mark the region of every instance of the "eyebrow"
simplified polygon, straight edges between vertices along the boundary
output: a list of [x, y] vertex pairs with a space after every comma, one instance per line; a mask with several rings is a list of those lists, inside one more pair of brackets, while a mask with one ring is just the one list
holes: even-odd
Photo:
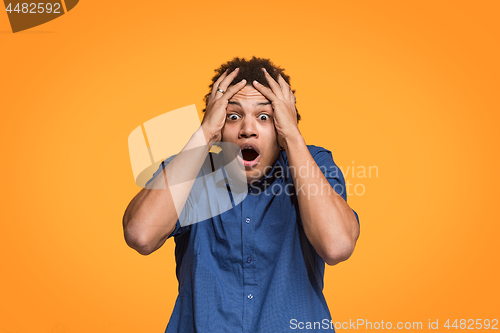
[[[270, 101], [265, 101], [267, 102], [259, 102], [255, 104], [255, 106], [266, 105], [272, 104], [271, 103]], [[228, 104], [232, 104], [237, 105], [241, 107], [243, 106], [238, 102], [236, 101], [228, 101]]]

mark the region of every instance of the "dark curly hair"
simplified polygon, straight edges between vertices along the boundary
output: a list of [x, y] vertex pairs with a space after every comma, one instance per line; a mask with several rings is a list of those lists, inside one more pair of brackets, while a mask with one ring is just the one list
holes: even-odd
[[[219, 68], [215, 70], [216, 74], [212, 79], [212, 82], [209, 87], [209, 92], [204, 96], [205, 108], [201, 111], [205, 112], [208, 104], [208, 100], [211, 94], [213, 86], [217, 80], [227, 69], [230, 74], [234, 69], [239, 68], [239, 74], [231, 81], [236, 83], [246, 78], [247, 86], [253, 86], [252, 83], [255, 80], [267, 87], [270, 88], [270, 87], [261, 68], [265, 68], [277, 83], [280, 74], [286, 82], [290, 85], [290, 77], [284, 73], [284, 69], [273, 64], [269, 59], [253, 57], [249, 61], [244, 58], [236, 57], [220, 66]], [[301, 118], [297, 110], [297, 123]], [[295, 89], [291, 92], [295, 94]]]

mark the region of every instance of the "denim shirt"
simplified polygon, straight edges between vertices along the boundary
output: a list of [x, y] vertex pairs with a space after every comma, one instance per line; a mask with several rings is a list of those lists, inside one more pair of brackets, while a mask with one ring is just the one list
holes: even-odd
[[[170, 237], [174, 237], [175, 243], [176, 273], [179, 284], [179, 293], [165, 333], [216, 332], [296, 332], [299, 322], [315, 324], [308, 332], [334, 332], [330, 313], [322, 291], [325, 263], [307, 239], [302, 224], [292, 174], [285, 151], [281, 151], [277, 161], [269, 175], [248, 186], [248, 195], [241, 201], [219, 215], [191, 224], [185, 222], [189, 215], [183, 210]], [[334, 190], [346, 200], [345, 182], [340, 169], [335, 165], [330, 151], [320, 147], [308, 145], [308, 150]], [[230, 193], [231, 189], [223, 173], [213, 173], [213, 185]], [[163, 169], [166, 163], [162, 163], [155, 176]], [[207, 202], [214, 196], [208, 195]]]

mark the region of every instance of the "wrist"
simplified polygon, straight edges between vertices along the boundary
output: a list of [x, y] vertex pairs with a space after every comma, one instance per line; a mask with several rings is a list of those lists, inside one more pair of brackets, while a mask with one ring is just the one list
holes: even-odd
[[305, 140], [301, 134], [298, 128], [297, 129], [286, 134], [286, 135], [283, 140], [285, 144], [285, 149], [288, 153], [288, 150], [292, 148], [302, 144], [305, 145]]
[[184, 150], [194, 149], [200, 147], [204, 146], [208, 147], [209, 150], [211, 146], [211, 145], [209, 141], [207, 139], [205, 132], [204, 132], [202, 127], [200, 126], [197, 130], [191, 137], [187, 144], [185, 145]]
[[216, 134], [221, 132], [216, 130], [215, 129], [207, 124], [203, 124], [202, 122], [201, 127], [202, 131], [204, 135], [207, 145], [211, 146], [213, 143], [218, 141], [220, 135], [218, 135]]

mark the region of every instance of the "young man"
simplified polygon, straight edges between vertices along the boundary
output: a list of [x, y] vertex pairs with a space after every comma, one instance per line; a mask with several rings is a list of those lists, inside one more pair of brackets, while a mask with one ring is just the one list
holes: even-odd
[[[174, 235], [179, 294], [166, 332], [281, 332], [307, 328], [311, 331], [333, 331], [330, 314], [322, 292], [325, 263], [334, 265], [349, 258], [353, 252], [359, 233], [357, 214], [348, 206], [344, 180], [329, 151], [320, 147], [306, 145], [297, 125], [300, 116], [296, 110], [294, 93], [283, 70], [268, 60], [254, 57], [250, 60], [236, 58], [220, 67], [207, 96], [205, 114], [201, 126], [180, 154], [162, 164], [148, 184], [166, 189], [144, 188], [131, 202], [124, 215], [124, 230], [126, 243], [144, 256], [153, 252]], [[200, 195], [192, 185], [210, 156], [209, 165], [225, 165], [221, 169], [229, 168], [219, 160], [223, 154], [208, 153], [214, 142], [236, 145], [238, 152], [237, 160], [246, 178], [248, 191], [241, 203], [236, 199], [241, 192], [232, 190], [225, 170], [223, 177], [216, 173], [204, 180], [206, 187], [221, 191], [217, 181], [223, 179], [224, 189], [230, 193], [231, 209], [214, 209], [221, 200], [212, 194]], [[193, 204], [196, 197], [205, 203], [210, 215], [198, 214], [202, 207]]]

